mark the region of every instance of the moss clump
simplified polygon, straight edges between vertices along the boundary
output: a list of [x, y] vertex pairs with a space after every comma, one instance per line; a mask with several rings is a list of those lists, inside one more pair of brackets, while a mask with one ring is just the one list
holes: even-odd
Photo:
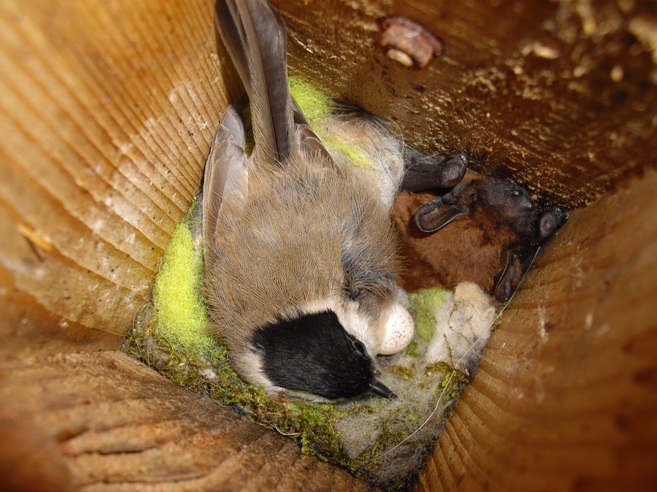
[[[168, 342], [179, 344], [185, 352], [208, 351], [217, 344], [205, 331], [207, 320], [205, 306], [201, 290], [203, 283], [203, 268], [202, 245], [194, 240], [190, 226], [190, 221], [199, 220], [188, 213], [175, 229], [163, 259], [153, 287], [153, 302], [157, 323], [157, 336]], [[195, 203], [190, 210], [195, 210]]]
[[322, 125], [318, 124], [321, 120], [329, 117], [334, 109], [334, 105], [332, 101], [328, 96], [312, 85], [305, 82], [295, 77], [290, 77], [289, 80], [290, 91], [302, 110], [310, 126], [316, 130], [323, 143], [332, 154], [337, 153], [341, 154], [353, 165], [360, 168], [373, 170], [377, 165], [371, 158], [368, 153], [356, 145], [352, 145], [331, 136], [322, 131]]
[[443, 377], [438, 386], [438, 389], [442, 396], [442, 400], [449, 401], [454, 401], [459, 398], [469, 383], [469, 378], [465, 373], [445, 362], [439, 362], [430, 364], [425, 367], [425, 372], [429, 378], [436, 373], [442, 373]]
[[290, 91], [302, 110], [308, 122], [312, 127], [315, 122], [321, 119], [328, 117], [331, 113], [333, 109], [333, 102], [328, 96], [312, 85], [305, 82], [295, 77], [289, 77], [289, 83]]
[[438, 289], [426, 289], [409, 295], [409, 299], [411, 310], [415, 323], [417, 335], [426, 342], [430, 341], [433, 336], [434, 329], [436, 324], [435, 313], [438, 307], [444, 302], [447, 292], [446, 290]]
[[417, 377], [417, 371], [414, 366], [394, 365], [383, 365], [383, 367], [389, 372], [395, 375], [405, 381], [409, 381], [416, 377]]

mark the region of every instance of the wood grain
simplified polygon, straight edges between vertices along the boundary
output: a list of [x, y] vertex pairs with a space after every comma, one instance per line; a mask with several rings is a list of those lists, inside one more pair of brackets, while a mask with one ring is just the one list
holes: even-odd
[[637, 180], [580, 211], [573, 212], [569, 222], [543, 253], [511, 303], [485, 351], [478, 374], [458, 404], [415, 491], [452, 490], [529, 490], [536, 491], [599, 490], [655, 490], [657, 483], [657, 329], [655, 299], [657, 295], [657, 208], [652, 191], [657, 185], [657, 172], [648, 172], [642, 180]]
[[[580, 207], [609, 189], [626, 176], [654, 163], [644, 157], [657, 149], [654, 108], [657, 104], [655, 52], [657, 47], [645, 41], [657, 28], [657, 21], [649, 1], [621, 2], [606, 0], [591, 3], [582, 1], [480, 2], [453, 2], [442, 0], [272, 0], [280, 7], [290, 28], [290, 63], [294, 71], [336, 96], [361, 104], [365, 109], [398, 123], [406, 140], [427, 152], [465, 151], [472, 155], [475, 170], [513, 177], [542, 196], [550, 197], [562, 205]], [[423, 70], [410, 70], [388, 58], [379, 44], [381, 22], [390, 15], [402, 15], [420, 23], [444, 42], [444, 54]], [[647, 33], [642, 41], [634, 34], [639, 24]]]
[[[418, 485], [418, 490], [557, 490], [654, 489], [657, 433], [655, 310], [650, 299], [657, 293], [654, 206], [657, 90], [656, 19], [649, 1], [541, 1], [455, 2], [420, 0], [274, 0], [289, 25], [291, 70], [328, 91], [396, 122], [407, 141], [430, 153], [458, 149], [472, 153], [474, 168], [519, 180], [540, 195], [568, 206], [590, 206], [574, 212], [568, 225], [543, 254], [494, 335], [478, 376], [453, 416]], [[211, 0], [75, 2], [37, 0], [0, 3], [0, 312], [0, 431], [0, 475], [14, 488], [69, 490], [80, 486], [104, 490], [212, 488], [295, 489], [356, 488], [350, 478], [304, 457], [274, 434], [264, 433], [202, 398], [195, 397], [115, 354], [71, 353], [116, 348], [145, 296], [171, 233], [199, 187], [204, 160], [221, 113], [241, 92], [230, 65], [216, 44]], [[445, 42], [445, 53], [423, 70], [409, 70], [387, 58], [378, 43], [382, 19], [399, 14], [420, 22]]]
[[[229, 100], [240, 94], [239, 84], [221, 50], [217, 53], [211, 0], [178, 0], [162, 4], [155, 1], [96, 4], [38, 0], [25, 5], [9, 2], [0, 6], [0, 128], [4, 136], [0, 144], [0, 254], [3, 282], [0, 292], [31, 298], [35, 306], [82, 331], [96, 330], [98, 348], [112, 348], [149, 291], [150, 282], [172, 231], [199, 186], [202, 167], [214, 129]], [[550, 196], [567, 205], [582, 205], [614, 186], [621, 178], [653, 163], [643, 158], [655, 152], [654, 108], [657, 103], [650, 31], [655, 25], [648, 2], [599, 2], [593, 12], [586, 3], [436, 2], [373, 0], [275, 0], [289, 25], [291, 69], [331, 93], [397, 122], [406, 140], [430, 152], [459, 149], [472, 153], [473, 167], [515, 177], [542, 196]], [[409, 70], [387, 58], [378, 44], [381, 20], [394, 13], [419, 21], [445, 42], [445, 53], [423, 70]], [[29, 311], [0, 323], [0, 337], [16, 341], [18, 324], [48, 326], [49, 338], [59, 331], [45, 318], [34, 318]]]
[[[224, 82], [216, 49], [212, 3], [205, 1], [77, 3], [38, 0], [30, 3], [4, 2], [0, 8], [0, 130], [4, 136], [0, 142], [0, 261], [3, 301], [10, 306], [18, 299], [35, 306], [0, 322], [0, 335], [8, 344], [22, 336], [17, 327], [24, 325], [41, 326], [45, 339], [56, 339], [58, 330], [71, 343], [70, 331], [76, 331], [77, 339], [94, 339], [98, 348], [114, 347], [132, 320], [133, 314], [148, 294], [151, 280], [174, 226], [183, 215], [198, 188], [207, 151], [232, 85]], [[57, 343], [42, 349], [59, 350]], [[58, 324], [77, 327], [67, 331]]]
[[16, 490], [159, 491], [231, 490], [236, 491], [288, 491], [301, 489], [319, 491], [345, 490], [366, 491], [368, 487], [345, 472], [300, 453], [298, 446], [281, 436], [250, 423], [229, 409], [218, 405], [207, 397], [187, 391], [118, 351], [53, 356], [0, 363], [0, 454], [0, 468], [5, 486], [17, 485]]

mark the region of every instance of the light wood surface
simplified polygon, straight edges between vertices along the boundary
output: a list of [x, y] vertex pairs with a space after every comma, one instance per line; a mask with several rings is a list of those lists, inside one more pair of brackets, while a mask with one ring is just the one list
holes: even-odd
[[[396, 122], [407, 141], [430, 153], [460, 149], [471, 154], [473, 168], [520, 180], [538, 194], [564, 205], [582, 207], [542, 256], [511, 305], [471, 387], [460, 404], [418, 484], [418, 490], [656, 489], [657, 409], [655, 398], [655, 266], [655, 177], [657, 82], [657, 24], [649, 1], [576, 1], [474, 2], [363, 0], [273, 0], [289, 26], [290, 70], [333, 94]], [[330, 468], [297, 457], [287, 444], [160, 380], [157, 384], [115, 353], [72, 354], [116, 349], [146, 295], [172, 231], [199, 187], [203, 165], [217, 123], [227, 104], [242, 94], [231, 67], [216, 46], [211, 0], [79, 2], [9, 0], [0, 5], [0, 358], [2, 363], [0, 465], [14, 471], [38, 459], [49, 482], [67, 490], [81, 483], [104, 489], [129, 490], [139, 474], [164, 482], [230, 465], [238, 475], [256, 458], [265, 464], [228, 485], [325, 486], [346, 490], [357, 486]], [[444, 54], [422, 70], [410, 70], [387, 58], [379, 42], [381, 20], [390, 15], [403, 15], [421, 23], [444, 42]], [[85, 440], [95, 412], [144, 412], [143, 395], [159, 391], [165, 411], [186, 409], [185, 402], [199, 403], [196, 415], [165, 423], [158, 415], [162, 409], [149, 407], [152, 426], [137, 434], [97, 433], [93, 445]], [[141, 468], [147, 450], [121, 457], [108, 452], [131, 444], [142, 447], [151, 434], [184, 436], [183, 427], [203, 436], [174, 449], [183, 461], [166, 456], [167, 443], [153, 450], [149, 467]], [[234, 444], [225, 464], [219, 455], [222, 441]], [[70, 398], [80, 421], [64, 412]], [[231, 422], [230, 429], [217, 425], [216, 414]], [[280, 472], [294, 469], [294, 485]], [[22, 477], [40, 477], [32, 465]], [[216, 424], [223, 434], [205, 439]], [[115, 366], [123, 376], [111, 379]], [[84, 433], [76, 437], [75, 422]]]
[[657, 172], [651, 171], [641, 179], [571, 215], [569, 222], [539, 258], [510, 305], [484, 353], [479, 372], [459, 402], [415, 490], [542, 490], [554, 492], [572, 490], [655, 490], [657, 479], [657, 312], [657, 207], [653, 191], [657, 185]]
[[49, 356], [0, 364], [0, 420], [4, 435], [0, 442], [0, 466], [3, 490], [28, 490], [143, 491], [256, 490], [286, 491], [299, 490], [300, 484], [308, 490], [322, 491], [343, 490], [366, 491], [367, 487], [345, 472], [301, 454], [298, 446], [282, 436], [247, 421], [231, 410], [218, 405], [207, 397], [189, 392], [119, 351]]
[[61, 350], [60, 336], [69, 344], [104, 348], [117, 347], [134, 314], [148, 294], [151, 281], [174, 226], [184, 214], [199, 186], [204, 160], [219, 119], [226, 106], [230, 84], [224, 84], [216, 51], [211, 2], [185, 1], [52, 2], [39, 0], [32, 2], [4, 2], [0, 7], [0, 131], [4, 137], [0, 140], [0, 282], [4, 299], [13, 306], [11, 316], [0, 321], [0, 335], [9, 353], [25, 348], [24, 340], [33, 338], [51, 353]]

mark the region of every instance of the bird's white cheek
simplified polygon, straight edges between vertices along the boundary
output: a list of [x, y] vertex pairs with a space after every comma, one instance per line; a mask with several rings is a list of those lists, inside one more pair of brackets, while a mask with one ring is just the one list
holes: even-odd
[[387, 312], [387, 318], [384, 323], [382, 335], [380, 340], [378, 353], [381, 355], [390, 355], [398, 353], [407, 347], [413, 339], [415, 333], [413, 320], [408, 310], [400, 304], [396, 303], [391, 306]]

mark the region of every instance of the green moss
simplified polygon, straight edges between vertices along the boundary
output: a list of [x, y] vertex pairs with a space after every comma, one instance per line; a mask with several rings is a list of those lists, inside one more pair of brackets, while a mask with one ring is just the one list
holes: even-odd
[[[358, 456], [350, 465], [354, 471], [363, 468], [376, 468], [382, 465], [383, 457], [384, 453], [388, 451], [394, 444], [402, 441], [405, 437], [404, 431], [400, 430], [393, 431], [384, 423], [385, 428], [374, 444]], [[408, 481], [408, 476], [403, 479]]]
[[409, 300], [413, 317], [415, 322], [416, 330], [419, 337], [426, 342], [430, 341], [433, 336], [434, 329], [436, 324], [435, 313], [438, 307], [444, 302], [447, 291], [440, 289], [428, 289], [419, 291], [410, 295]]
[[425, 367], [425, 373], [429, 376], [439, 373], [444, 375], [438, 386], [438, 390], [442, 396], [441, 400], [448, 401], [452, 401], [458, 399], [469, 383], [469, 378], [465, 373], [445, 362], [436, 362]]
[[409, 367], [401, 365], [383, 365], [382, 367], [389, 372], [396, 375], [400, 378], [405, 381], [409, 381], [417, 376], [417, 370], [413, 367]]
[[260, 425], [280, 433], [298, 443], [303, 453], [313, 456], [324, 461], [328, 461], [346, 466], [350, 459], [344, 449], [343, 442], [335, 427], [335, 423], [338, 419], [343, 418], [344, 412], [333, 405], [299, 401], [290, 401], [283, 398], [270, 398], [261, 387], [253, 386], [243, 382], [227, 363], [215, 370], [220, 382], [211, 386], [209, 393], [212, 398], [232, 407], [239, 413]]
[[331, 150], [339, 152], [346, 156], [351, 164], [357, 167], [365, 169], [374, 169], [377, 165], [369, 158], [369, 154], [358, 147], [354, 145], [350, 145], [333, 138], [322, 136], [322, 142]]
[[206, 310], [201, 292], [203, 269], [201, 245], [195, 244], [189, 227], [190, 215], [187, 215], [174, 231], [160, 267], [153, 289], [153, 302], [157, 319], [157, 335], [168, 342], [179, 344], [187, 353], [202, 350], [208, 350], [215, 345], [214, 341], [204, 330], [207, 324]]
[[330, 115], [333, 108], [332, 100], [328, 96], [312, 85], [305, 82], [295, 77], [290, 77], [289, 80], [290, 91], [302, 110], [308, 122], [311, 126], [317, 121]]
[[[289, 80], [290, 91], [302, 110], [311, 127], [313, 127], [318, 121], [330, 116], [334, 106], [331, 99], [325, 94], [315, 87], [295, 77], [290, 77]], [[318, 125], [316, 129], [324, 145], [332, 152], [338, 152], [344, 155], [354, 166], [366, 169], [375, 169], [375, 164], [369, 156], [369, 154], [357, 146], [348, 144], [340, 140], [327, 135], [321, 131], [321, 125]]]
[[413, 340], [408, 346], [405, 351], [405, 353], [408, 357], [415, 358], [419, 356], [419, 345], [417, 341]]

